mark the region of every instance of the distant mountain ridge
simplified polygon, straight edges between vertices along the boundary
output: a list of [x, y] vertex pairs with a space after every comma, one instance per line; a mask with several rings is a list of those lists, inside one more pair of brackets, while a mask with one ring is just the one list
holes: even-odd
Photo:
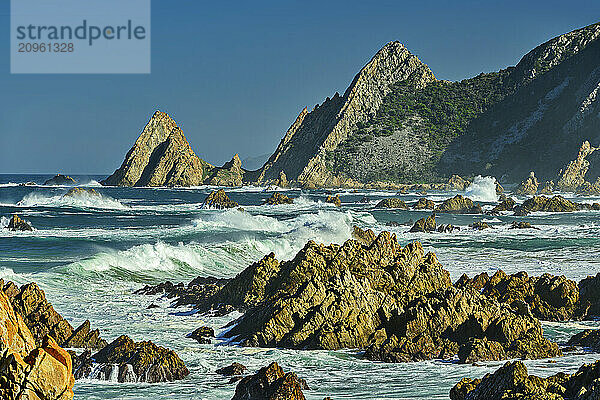
[[[257, 171], [243, 170], [238, 155], [221, 167], [216, 167], [197, 157], [179, 127], [167, 114], [157, 111], [150, 120], [121, 165], [103, 184], [125, 186], [192, 186], [204, 184], [238, 186], [243, 183], [276, 184], [283, 182], [305, 187], [383, 187], [401, 184], [446, 182], [454, 173], [466, 176], [493, 175], [506, 181], [517, 182], [534, 170], [537, 177], [547, 181], [558, 179], [559, 172], [576, 157], [582, 144], [587, 141], [597, 148], [600, 143], [600, 22], [554, 38], [528, 52], [516, 66], [457, 82], [437, 80], [430, 68], [397, 41], [388, 43], [362, 68], [342, 96], [338, 93], [310, 111], [304, 108], [282, 138], [276, 150]], [[600, 173], [600, 158], [597, 152], [589, 156], [588, 178], [592, 183]]]

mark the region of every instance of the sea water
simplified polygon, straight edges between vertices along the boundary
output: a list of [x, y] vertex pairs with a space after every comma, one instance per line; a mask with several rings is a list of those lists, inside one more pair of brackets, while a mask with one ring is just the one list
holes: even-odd
[[[352, 226], [395, 232], [400, 244], [421, 240], [426, 250], [434, 252], [455, 281], [462, 274], [527, 271], [530, 275], [561, 274], [575, 281], [600, 272], [600, 211], [583, 211], [572, 213], [534, 213], [527, 217], [475, 215], [437, 215], [438, 223], [458, 225], [462, 230], [443, 234], [408, 233], [410, 222], [430, 214], [426, 211], [375, 209], [377, 201], [395, 195], [410, 203], [423, 196], [413, 193], [398, 195], [392, 191], [336, 190], [342, 201], [341, 209], [325, 202], [327, 191], [284, 191], [296, 200], [292, 205], [262, 206], [262, 202], [272, 194], [259, 186], [227, 189], [229, 196], [246, 210], [202, 210], [202, 203], [213, 187], [181, 188], [131, 188], [101, 187], [97, 182], [104, 177], [76, 177], [83, 185], [95, 189], [101, 196], [62, 197], [70, 187], [46, 187], [39, 184], [51, 176], [0, 175], [0, 278], [22, 284], [35, 280], [45, 291], [48, 300], [75, 328], [87, 318], [108, 342], [125, 333], [135, 340], [149, 340], [177, 351], [191, 372], [185, 380], [158, 384], [105, 382], [93, 380], [77, 381], [74, 389], [77, 399], [231, 399], [236, 386], [214, 372], [218, 368], [239, 361], [252, 371], [275, 361], [306, 379], [311, 389], [304, 392], [308, 399], [321, 399], [327, 395], [335, 399], [447, 399], [450, 388], [463, 377], [480, 377], [500, 367], [501, 361], [462, 366], [451, 360], [390, 364], [362, 360], [358, 351], [301, 351], [239, 347], [218, 339], [211, 344], [200, 344], [185, 336], [199, 326], [212, 326], [218, 334], [239, 312], [223, 317], [209, 317], [191, 312], [191, 308], [171, 308], [168, 298], [132, 294], [137, 288], [167, 280], [186, 283], [197, 276], [232, 277], [267, 253], [274, 252], [279, 259], [290, 259], [310, 240], [325, 243], [340, 243], [351, 237]], [[559, 371], [573, 372], [583, 363], [600, 359], [599, 354], [569, 355], [551, 360], [525, 361], [531, 373], [546, 377]], [[589, 327], [600, 327], [600, 322], [543, 323], [546, 336], [563, 344], [573, 333]], [[492, 209], [494, 179], [480, 178], [467, 192], [481, 201], [485, 209]], [[12, 214], [16, 212], [34, 225], [34, 232], [11, 232], [3, 228]], [[512, 221], [528, 221], [540, 230], [508, 229]], [[438, 203], [460, 192], [433, 192], [426, 196]], [[469, 224], [482, 219], [494, 227], [480, 232], [468, 228]], [[582, 197], [575, 201], [593, 203], [600, 198]], [[18, 186], [27, 180], [39, 183], [34, 186]], [[148, 310], [150, 303], [160, 306]]]

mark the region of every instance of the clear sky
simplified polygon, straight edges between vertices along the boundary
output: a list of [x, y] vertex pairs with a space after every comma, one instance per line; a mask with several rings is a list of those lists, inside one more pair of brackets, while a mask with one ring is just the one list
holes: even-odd
[[178, 121], [196, 153], [209, 162], [220, 165], [237, 152], [242, 158], [271, 153], [289, 126], [303, 107], [312, 107], [337, 91], [342, 93], [362, 66], [387, 42], [398, 39], [431, 68], [439, 79], [458, 80], [513, 65], [529, 50], [557, 35], [600, 21], [600, 0], [492, 1], [257, 1], [152, 0], [152, 73], [148, 75], [11, 75], [9, 57], [9, 0], [0, 0], [0, 173], [35, 173], [108, 174], [117, 168], [154, 110], [159, 109], [168, 113]]

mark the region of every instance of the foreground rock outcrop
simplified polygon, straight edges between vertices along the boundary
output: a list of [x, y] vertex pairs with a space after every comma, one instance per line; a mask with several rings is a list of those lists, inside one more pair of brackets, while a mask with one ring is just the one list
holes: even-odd
[[5, 283], [0, 279], [0, 290], [7, 296], [15, 310], [21, 316], [31, 332], [36, 344], [40, 347], [46, 336], [52, 337], [60, 346], [70, 348], [83, 348], [100, 349], [108, 344], [100, 336], [99, 331], [91, 329], [89, 321], [85, 321], [76, 330], [58, 313], [46, 299], [44, 291], [35, 283], [30, 283], [19, 287], [11, 282]]
[[464, 378], [451, 389], [450, 394], [450, 400], [577, 400], [595, 400], [600, 398], [600, 361], [590, 364], [585, 364], [574, 374], [561, 373], [545, 378], [529, 375], [526, 366], [520, 361], [509, 362], [492, 374], [487, 374], [481, 379]]
[[29, 223], [21, 218], [16, 214], [13, 214], [6, 228], [12, 231], [33, 231], [33, 228], [30, 223]]
[[262, 368], [255, 374], [241, 379], [236, 388], [235, 394], [231, 400], [305, 400], [302, 390], [307, 389], [307, 385], [305, 381], [292, 372], [285, 373], [275, 361], [268, 366]]
[[60, 347], [56, 343], [51, 337], [45, 336], [38, 345], [19, 313], [14, 310], [11, 302], [4, 292], [0, 291], [0, 398], [7, 400], [22, 400], [26, 399], [39, 400], [69, 400], [73, 398], [73, 390], [74, 380], [70, 355]]

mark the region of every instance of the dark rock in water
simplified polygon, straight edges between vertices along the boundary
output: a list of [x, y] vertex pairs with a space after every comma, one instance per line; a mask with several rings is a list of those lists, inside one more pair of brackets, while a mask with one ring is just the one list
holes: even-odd
[[514, 200], [513, 199], [509, 197], [504, 200], [499, 204], [492, 209], [492, 213], [496, 213], [504, 211], [512, 211], [516, 204]]
[[95, 189], [91, 188], [84, 188], [76, 187], [71, 189], [65, 194], [61, 197], [71, 197], [85, 195], [90, 196], [101, 197], [101, 194], [96, 191]]
[[91, 357], [96, 363], [105, 364], [107, 368], [112, 368], [115, 363], [118, 368], [118, 382], [124, 382], [128, 381], [135, 382], [146, 382], [150, 383], [165, 382], [183, 379], [190, 373], [183, 362], [174, 351], [156, 345], [149, 341], [135, 342], [127, 336], [122, 335], [97, 353]]
[[543, 320], [554, 321], [564, 321], [580, 317], [581, 313], [579, 302], [579, 290], [576, 282], [567, 279], [563, 276], [553, 276], [549, 274], [544, 274], [539, 277], [530, 277], [524, 272], [508, 275], [499, 269], [491, 278], [487, 273], [480, 274], [471, 280], [464, 274], [454, 286], [461, 288], [469, 287], [480, 291], [484, 295], [510, 305], [516, 309], [522, 308], [519, 302], [524, 302], [529, 308], [534, 316]]
[[451, 224], [447, 224], [447, 225], [442, 224], [437, 228], [437, 232], [442, 233], [451, 233], [455, 230], [460, 230], [460, 227], [455, 227], [455, 226]]
[[426, 198], [420, 198], [412, 207], [413, 209], [418, 210], [424, 209], [428, 209], [432, 210], [435, 209], [435, 204], [433, 201]]
[[600, 272], [596, 276], [592, 277], [590, 276], [584, 279], [579, 282], [579, 292], [582, 311], [588, 317], [600, 317]]
[[472, 224], [468, 225], [472, 228], [478, 230], [482, 230], [491, 228], [494, 228], [487, 223], [482, 221], [477, 221]]
[[519, 221], [520, 222], [514, 221], [513, 221], [509, 229], [534, 229], [539, 230], [539, 228], [532, 226], [531, 223], [527, 222]]
[[274, 192], [264, 203], [266, 205], [293, 204], [293, 199], [290, 198], [286, 195], [282, 194], [278, 192]]
[[230, 200], [223, 189], [219, 189], [219, 190], [211, 192], [204, 201], [203, 208], [208, 208], [225, 209], [238, 207], [240, 205], [236, 202]]
[[427, 217], [419, 219], [412, 227], [409, 232], [434, 232], [436, 229], [436, 218], [435, 213]]
[[336, 194], [335, 196], [327, 196], [326, 200], [325, 201], [326, 203], [330, 203], [333, 204], [338, 207], [341, 207], [341, 199], [338, 197], [340, 196]]
[[236, 376], [243, 375], [247, 370], [247, 368], [243, 365], [239, 363], [235, 362], [231, 364], [231, 365], [217, 369], [215, 372], [218, 374], [225, 376]]
[[403, 248], [397, 243], [395, 235], [383, 231], [368, 248], [356, 240], [348, 240], [342, 246], [334, 244], [327, 246], [310, 241], [292, 260], [280, 263], [271, 255], [247, 268], [223, 288], [222, 293], [215, 295], [215, 301], [229, 301], [251, 305], [246, 312], [225, 335], [229, 337], [237, 336], [243, 345], [263, 347], [281, 347], [297, 349], [324, 349], [363, 348], [382, 336], [384, 321], [392, 316], [412, 299], [424, 293], [450, 286], [449, 275], [438, 262], [434, 254], [425, 254], [420, 243], [412, 243]]
[[567, 345], [572, 346], [577, 346], [589, 348], [595, 352], [600, 352], [600, 330], [596, 329], [587, 329], [571, 337], [567, 344]]
[[187, 337], [189, 337], [196, 340], [201, 344], [208, 344], [212, 343], [210, 338], [214, 337], [214, 331], [213, 329], [209, 327], [204, 326], [196, 329]]
[[[209, 277], [197, 277], [190, 282], [187, 286], [182, 283], [174, 284], [169, 281], [153, 286], [147, 285], [143, 288], [136, 290], [134, 294], [153, 295], [164, 293], [167, 298], [176, 298], [175, 306], [187, 305], [192, 304], [197, 304], [205, 301], [219, 291], [223, 285], [224, 285], [230, 280], [228, 279]], [[224, 315], [234, 310], [233, 308], [223, 307], [219, 309], [218, 315]]]
[[269, 366], [261, 368], [256, 374], [246, 377], [239, 381], [235, 393], [232, 400], [305, 400], [302, 390], [304, 385], [303, 380], [299, 379], [296, 374], [292, 372], [284, 373], [283, 369], [274, 361]]
[[594, 203], [592, 204], [590, 209], [596, 211], [600, 211], [600, 203]]
[[44, 182], [44, 185], [72, 185], [76, 184], [76, 181], [72, 178], [70, 176], [66, 176], [61, 174], [58, 174]]
[[99, 331], [90, 329], [89, 320], [85, 322], [75, 329], [58, 313], [46, 299], [44, 291], [35, 283], [31, 283], [18, 287], [12, 282], [5, 283], [0, 279], [0, 288], [10, 300], [14, 308], [21, 316], [30, 330], [39, 347], [47, 334], [63, 347], [76, 347], [98, 349], [103, 347], [107, 344], [99, 335]]
[[146, 308], [149, 309], [154, 309], [159, 308], [159, 306], [153, 303], [151, 304]]
[[445, 213], [468, 214], [479, 214], [484, 213], [480, 205], [475, 203], [470, 199], [461, 195], [457, 195], [454, 197], [446, 200], [434, 210], [437, 212]]
[[362, 196], [364, 197], [360, 197], [362, 198], [358, 200], [358, 204], [359, 203], [365, 204], [370, 202], [370, 199], [366, 196]]
[[600, 361], [590, 364], [585, 364], [574, 374], [561, 373], [545, 378], [529, 375], [525, 365], [520, 361], [508, 362], [492, 374], [487, 374], [481, 379], [464, 378], [450, 390], [450, 400], [595, 400], [600, 398]]
[[450, 359], [458, 354], [461, 363], [522, 357], [527, 358], [542, 358], [556, 356], [562, 354], [557, 344], [551, 342], [544, 338], [540, 322], [534, 317], [517, 313], [510, 307], [471, 289], [448, 288], [430, 293], [417, 298], [408, 304], [401, 314], [392, 316], [382, 334], [383, 340], [378, 340], [366, 349], [365, 357], [371, 360], [390, 362], [400, 362], [417, 361], [437, 358]]
[[[580, 210], [581, 206], [578, 204], [565, 199], [561, 196], [555, 196], [551, 198], [543, 196], [534, 196], [523, 203], [520, 208], [526, 212], [534, 212], [538, 211], [549, 212], [571, 212]], [[515, 215], [517, 215], [517, 209], [515, 209]]]
[[365, 230], [362, 229], [355, 225], [354, 224], [353, 229], [352, 237], [367, 246], [369, 246], [376, 240], [376, 236], [373, 231], [369, 229]]
[[534, 195], [538, 192], [539, 182], [537, 178], [536, 178], [533, 170], [528, 177], [520, 183], [518, 187], [515, 189], [515, 193], [521, 195]]
[[29, 223], [22, 219], [16, 214], [14, 214], [10, 220], [7, 229], [14, 231], [33, 231], [33, 227]]
[[404, 201], [398, 198], [392, 198], [387, 198], [380, 201], [375, 207], [376, 208], [384, 208], [403, 209], [408, 209], [408, 207]]
[[[388, 221], [384, 224], [387, 226], [392, 227], [397, 227], [403, 225], [396, 221]], [[413, 224], [413, 222], [410, 223]]]
[[91, 357], [91, 352], [88, 348], [81, 353], [82, 354], [77, 355], [75, 351], [70, 350], [69, 353], [71, 355], [73, 368], [73, 372], [75, 379], [84, 379], [90, 377], [93, 369], [93, 361]]
[[26, 182], [20, 183], [17, 185], [21, 187], [31, 186], [35, 186], [38, 185], [34, 182], [30, 181]]

